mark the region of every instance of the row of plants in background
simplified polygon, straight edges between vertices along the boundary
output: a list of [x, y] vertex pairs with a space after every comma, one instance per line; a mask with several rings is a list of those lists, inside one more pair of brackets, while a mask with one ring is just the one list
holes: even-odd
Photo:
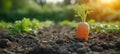
[[[41, 3], [43, 2], [38, 3], [40, 2], [37, 3], [38, 0], [19, 0], [21, 1], [17, 0], [13, 1], [15, 0], [0, 0], [0, 20], [4, 20], [8, 22], [9, 21], [15, 22], [14, 21], [16, 20], [20, 20], [24, 17], [34, 18], [34, 17], [42, 21], [47, 19], [57, 21], [61, 21], [65, 19], [76, 20], [78, 19], [74, 17], [74, 13], [72, 9], [76, 6], [74, 5], [67, 5], [69, 4], [71, 4], [67, 1], [71, 1], [69, 0], [64, 0], [65, 2], [66, 3], [64, 4], [69, 3], [66, 5], [61, 4], [60, 3], [55, 5], [49, 4], [44, 3], [46, 2]], [[120, 20], [119, 16], [120, 14], [120, 10], [118, 8], [112, 7], [112, 10], [111, 7], [101, 8], [101, 6], [97, 7], [99, 6], [93, 5], [94, 6], [94, 10], [93, 13], [89, 14], [88, 17], [89, 18], [95, 19], [99, 21], [115, 21]], [[118, 4], [116, 5], [120, 6]], [[43, 1], [45, 0], [40, 0]], [[120, 2], [116, 2], [118, 3]]]
[[[36, 19], [31, 20], [28, 18], [24, 18], [23, 20], [19, 20], [14, 22], [15, 23], [3, 22], [5, 21], [0, 21], [0, 29], [9, 29], [10, 30], [9, 34], [14, 34], [26, 32], [29, 33], [36, 33], [38, 29], [42, 29], [44, 27], [48, 27], [52, 25], [54, 25], [56, 24], [52, 21], [45, 21], [41, 22]], [[90, 26], [90, 30], [91, 28], [90, 32], [99, 32], [108, 33], [112, 32], [116, 33], [120, 33], [120, 22], [112, 22], [108, 23], [104, 22], [103, 23], [95, 22], [95, 20], [89, 20], [88, 22]], [[76, 21], [71, 21], [65, 20], [58, 23], [58, 24], [62, 26], [76, 27], [78, 24], [78, 22]]]
[[49, 20], [53, 20], [57, 22], [60, 21], [64, 20], [66, 18], [71, 19], [69, 18], [74, 16], [73, 12], [71, 12], [72, 8], [69, 7], [74, 7], [72, 5], [66, 6], [52, 5], [47, 4], [43, 6], [38, 5], [34, 5], [33, 3], [32, 7], [30, 6], [29, 8], [29, 4], [27, 7], [23, 8], [19, 8], [14, 10], [6, 11], [7, 10], [3, 11], [5, 10], [0, 10], [1, 11], [0, 14], [0, 20], [4, 20], [8, 22], [13, 22], [17, 20], [21, 20], [24, 18], [22, 17], [27, 17], [33, 19], [31, 18], [35, 18], [41, 21]]
[[113, 32], [114, 33], [120, 33], [120, 24], [119, 26], [120, 22], [95, 22], [95, 20], [91, 20], [87, 22], [90, 24], [91, 32], [96, 32], [109, 33]]
[[10, 33], [9, 31], [8, 34], [12, 34], [25, 33], [23, 32], [28, 33], [33, 33], [33, 34], [37, 33], [38, 28], [39, 29], [42, 29], [44, 27], [48, 27], [55, 24], [54, 23], [53, 21], [46, 20], [48, 21], [41, 22], [36, 19], [29, 20], [31, 19], [29, 18], [23, 18], [22, 20], [18, 20], [12, 23], [10, 23], [3, 21], [0, 22], [0, 29], [9, 29]]
[[[90, 26], [90, 30], [91, 28], [90, 32], [96, 32], [109, 33], [111, 32], [116, 33], [120, 33], [120, 22], [108, 22], [110, 23], [104, 22], [99, 23], [101, 22], [95, 22], [95, 20], [89, 20], [88, 22]], [[70, 22], [72, 21], [65, 21], [67, 20], [63, 21], [59, 23], [61, 26], [65, 26], [76, 27], [78, 23], [79, 22], [74, 21]]]
[[[57, 22], [60, 21], [67, 19], [68, 20], [79, 20], [74, 16], [75, 14], [73, 10], [73, 8], [76, 6], [74, 5], [63, 6], [55, 5], [49, 5], [47, 4], [43, 6], [36, 5], [34, 4], [35, 5], [32, 4], [29, 8], [28, 6], [25, 8], [20, 8], [13, 10], [8, 11], [4, 10], [0, 10], [0, 20], [4, 20], [8, 22], [8, 21], [12, 22], [10, 21], [14, 22], [16, 20], [20, 20], [24, 17], [26, 17], [31, 18], [31, 19], [35, 17], [36, 18], [41, 21], [44, 21], [48, 19], [49, 20], [53, 20]], [[90, 19], [93, 18], [91, 19], [96, 19], [98, 21], [115, 21], [120, 20], [119, 18], [120, 10], [115, 11], [115, 10], [108, 11], [106, 12], [107, 9], [103, 9], [101, 12], [101, 8], [99, 11], [99, 9], [96, 11], [94, 11], [90, 14], [88, 14], [88, 18]], [[98, 14], [95, 13], [100, 13]]]

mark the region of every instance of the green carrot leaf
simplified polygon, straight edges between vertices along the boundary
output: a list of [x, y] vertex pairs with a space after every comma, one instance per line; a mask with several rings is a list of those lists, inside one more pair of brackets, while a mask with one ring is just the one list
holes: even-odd
[[87, 14], [89, 14], [92, 10], [93, 9], [89, 6], [85, 4], [77, 5], [79, 4], [75, 5], [75, 8], [73, 9], [76, 15], [74, 16], [79, 17], [80, 17], [83, 23], [84, 22], [86, 21]]

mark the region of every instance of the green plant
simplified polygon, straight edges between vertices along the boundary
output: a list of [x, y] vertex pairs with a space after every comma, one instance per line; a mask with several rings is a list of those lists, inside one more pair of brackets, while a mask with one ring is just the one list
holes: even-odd
[[0, 24], [0, 29], [6, 28], [4, 29], [10, 28], [11, 25], [12, 24], [4, 21], [1, 21]]
[[59, 25], [64, 26], [76, 27], [78, 24], [79, 23], [75, 21], [71, 21], [65, 20], [61, 22], [60, 21]]
[[34, 19], [32, 20], [30, 25], [32, 25], [30, 27], [34, 29], [40, 28], [41, 27], [41, 23], [40, 25], [41, 21], [40, 23], [37, 19]]
[[[108, 34], [111, 32], [114, 33], [120, 33], [120, 22], [108, 22], [110, 23], [106, 22], [96, 22], [96, 21], [92, 19], [88, 21], [88, 22], [90, 26], [90, 30], [91, 34], [93, 32], [100, 32]], [[65, 20], [61, 22], [59, 22], [59, 25], [63, 26], [76, 27], [78, 24], [79, 23], [75, 21], [71, 21]]]
[[87, 14], [90, 13], [91, 9], [88, 5], [82, 4], [80, 5], [76, 5], [76, 8], [75, 6], [74, 10], [76, 14], [75, 16], [78, 17], [80, 17], [82, 21], [82, 22], [79, 23], [77, 29], [77, 38], [80, 39], [84, 40], [88, 40], [89, 30], [89, 25], [86, 21]]
[[44, 27], [48, 27], [54, 25], [54, 22], [52, 21], [46, 20], [48, 21], [40, 22], [41, 26], [41, 28]]
[[38, 29], [42, 29], [44, 27], [48, 27], [55, 24], [54, 23], [53, 21], [48, 21], [48, 20], [44, 22], [40, 22], [36, 19], [31, 20], [28, 18], [23, 18], [22, 20], [16, 21], [15, 21], [13, 25], [9, 28], [10, 30], [9, 34], [15, 34], [22, 33], [26, 32], [24, 33], [29, 33], [36, 34]]
[[92, 8], [87, 5], [84, 4], [80, 5], [77, 4], [73, 10], [75, 11], [76, 15], [74, 16], [79, 17], [80, 17], [83, 23], [84, 22], [86, 21], [87, 14], [91, 12]]
[[120, 27], [119, 23], [100, 23], [96, 22], [91, 24], [90, 25], [91, 32], [98, 32], [107, 33], [107, 34], [111, 32], [114, 33], [119, 33], [120, 31]]
[[13, 26], [10, 27], [10, 31], [9, 34], [14, 34], [26, 32], [29, 33], [35, 33], [36, 32], [39, 27], [40, 29], [40, 22], [35, 19], [32, 20], [32, 21], [28, 18], [24, 18], [23, 20], [15, 21], [15, 24], [14, 22]]

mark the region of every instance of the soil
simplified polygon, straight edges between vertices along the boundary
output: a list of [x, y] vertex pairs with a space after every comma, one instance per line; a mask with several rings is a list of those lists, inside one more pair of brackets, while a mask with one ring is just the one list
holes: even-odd
[[60, 26], [56, 25], [56, 26], [47, 27], [42, 29], [39, 29], [37, 34], [33, 34], [25, 33], [13, 35], [7, 35], [7, 32], [10, 32], [6, 29], [1, 29], [0, 32], [0, 54], [120, 54], [120, 34], [118, 33], [111, 33], [107, 34], [99, 32], [90, 33], [89, 38], [89, 40], [87, 41], [82, 40], [78, 40], [76, 37], [76, 28], [73, 28], [64, 26]]

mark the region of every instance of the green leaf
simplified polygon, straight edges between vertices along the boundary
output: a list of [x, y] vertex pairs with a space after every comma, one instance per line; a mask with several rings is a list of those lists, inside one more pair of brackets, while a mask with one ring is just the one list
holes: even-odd
[[78, 17], [80, 17], [83, 22], [87, 21], [86, 20], [87, 14], [88, 14], [91, 12], [92, 8], [89, 6], [85, 4], [77, 5], [79, 4], [75, 5], [75, 8], [73, 9], [76, 14], [75, 16]]

